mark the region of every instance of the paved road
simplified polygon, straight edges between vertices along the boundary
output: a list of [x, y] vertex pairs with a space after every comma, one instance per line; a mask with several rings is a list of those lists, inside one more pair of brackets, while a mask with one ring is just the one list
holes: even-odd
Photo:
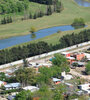
[[76, 52], [80, 52], [78, 51], [82, 52], [82, 51], [87, 49], [90, 48], [90, 45], [86, 46], [80, 48], [76, 48], [76, 50], [74, 50], [68, 51], [71, 53]]

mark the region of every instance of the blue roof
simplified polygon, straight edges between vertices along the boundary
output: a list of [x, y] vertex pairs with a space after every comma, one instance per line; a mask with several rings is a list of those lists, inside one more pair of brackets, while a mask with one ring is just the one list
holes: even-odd
[[5, 86], [5, 88], [12, 88], [10, 87], [15, 88], [20, 86], [20, 83], [11, 83], [3, 86]]
[[50, 58], [49, 61], [53, 61], [52, 60], [57, 58], [54, 57], [52, 58]]
[[57, 78], [53, 78], [53, 82], [61, 81], [61, 80]]

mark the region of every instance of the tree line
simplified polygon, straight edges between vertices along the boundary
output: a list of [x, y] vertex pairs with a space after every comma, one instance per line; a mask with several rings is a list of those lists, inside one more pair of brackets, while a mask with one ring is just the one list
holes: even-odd
[[52, 5], [53, 3], [59, 1], [57, 0], [30, 0], [28, 1], [36, 2], [42, 4]]
[[42, 41], [37, 43], [27, 44], [29, 45], [23, 46], [22, 47], [20, 46], [11, 48], [11, 49], [0, 50], [0, 65], [7, 63], [8, 63], [19, 60], [24, 58], [31, 57], [37, 55], [38, 55], [52, 51], [67, 47], [78, 44], [84, 42], [90, 41], [90, 29], [82, 31], [81, 32], [77, 34], [73, 33], [69, 35], [69, 34], [64, 36], [61, 38], [60, 39], [60, 43], [55, 45], [50, 44], [50, 45], [47, 43]]
[[0, 24], [6, 24], [14, 22], [13, 21], [12, 17], [10, 16], [6, 17], [5, 16], [2, 20], [1, 18], [1, 23]]
[[[78, 44], [84, 42], [90, 41], [90, 29], [82, 31], [78, 34], [72, 33], [73, 34], [68, 34], [64, 36], [61, 38], [60, 39], [61, 47], [67, 47]], [[63, 44], [62, 45], [62, 43], [63, 43]]]
[[44, 16], [48, 16], [53, 14], [54, 12], [59, 13], [63, 10], [63, 6], [61, 2], [57, 2], [56, 4], [52, 6], [53, 5], [47, 5], [46, 10], [47, 11], [43, 11], [41, 10], [37, 12], [36, 11], [33, 15], [32, 12], [29, 13], [29, 17], [27, 14], [27, 18], [25, 15], [23, 19], [22, 17], [22, 20], [31, 19], [36, 19]]

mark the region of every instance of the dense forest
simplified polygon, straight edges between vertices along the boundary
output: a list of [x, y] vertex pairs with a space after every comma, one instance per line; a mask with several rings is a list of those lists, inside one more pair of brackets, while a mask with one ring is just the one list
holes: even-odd
[[30, 1], [26, 0], [0, 0], [0, 14], [10, 13], [21, 12], [27, 9], [28, 7], [28, 2]]
[[0, 14], [7, 14], [11, 13], [22, 12], [28, 9], [29, 5], [29, 2], [34, 2], [43, 4], [52, 5], [50, 4], [57, 5], [58, 5], [59, 1], [57, 0], [0, 0]]
[[[10, 13], [16, 14], [16, 13], [20, 14], [20, 11], [23, 15], [22, 19], [21, 17], [22, 22], [24, 20], [31, 19], [35, 19], [45, 16], [53, 15], [51, 14], [55, 12], [58, 13], [59, 13], [63, 10], [63, 6], [61, 2], [57, 0], [43, 0], [39, 1], [40, 0], [0, 0], [0, 14], [2, 15], [6, 15], [2, 17], [0, 21], [0, 24], [6, 24], [11, 23], [16, 20], [12, 20], [14, 19], [11, 15]], [[30, 2], [32, 2], [32, 1], [37, 3], [41, 3], [41, 2], [42, 1], [42, 3], [43, 3], [47, 5], [46, 10], [47, 11], [42, 11], [42, 9], [36, 12], [34, 12], [34, 15], [32, 11], [30, 11], [30, 7], [28, 6], [30, 6]], [[52, 3], [49, 3], [50, 1]], [[46, 3], [47, 1], [48, 3]]]
[[66, 35], [61, 38], [60, 39], [60, 43], [56, 45], [52, 45], [54, 46], [48, 44], [48, 43], [42, 41], [37, 43], [28, 44], [27, 46], [18, 47], [14, 47], [8, 50], [9, 49], [1, 50], [0, 53], [0, 65], [3, 64], [15, 61], [26, 58], [26, 57], [30, 57], [41, 54], [45, 53], [59, 49], [66, 47], [67, 47], [80, 43], [90, 41], [90, 30], [83, 30], [85, 31], [81, 31], [79, 34], [75, 34], [73, 33], [69, 35]]

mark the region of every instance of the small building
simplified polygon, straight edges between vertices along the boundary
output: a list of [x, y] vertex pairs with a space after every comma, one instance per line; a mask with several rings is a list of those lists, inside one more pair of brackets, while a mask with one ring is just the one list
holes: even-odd
[[75, 58], [73, 57], [66, 57], [69, 63], [72, 64], [74, 61], [75, 63]]
[[85, 54], [83, 53], [75, 53], [74, 55], [73, 53], [73, 58], [74, 56], [76, 60], [83, 60], [81, 59], [85, 58]]
[[84, 53], [87, 59], [90, 59], [90, 54], [88, 53]]
[[4, 85], [4, 86], [6, 90], [17, 89], [18, 89], [22, 86], [21, 85], [20, 83], [10, 83], [6, 85]]
[[78, 63], [78, 67], [84, 67], [85, 66], [85, 62], [76, 62]]
[[9, 100], [14, 100], [16, 96], [17, 95], [10, 95], [6, 98]]
[[73, 78], [73, 76], [68, 74], [66, 75], [65, 71], [61, 73], [61, 78], [62, 76], [64, 80], [69, 80]]
[[55, 78], [53, 78], [53, 81], [55, 85], [60, 84], [61, 83], [61, 79]]
[[81, 90], [82, 90], [88, 94], [90, 94], [90, 83], [86, 84], [82, 84], [77, 87]]
[[31, 92], [38, 91], [40, 89], [38, 87], [32, 86], [27, 86], [22, 89], [26, 90], [30, 90]]

